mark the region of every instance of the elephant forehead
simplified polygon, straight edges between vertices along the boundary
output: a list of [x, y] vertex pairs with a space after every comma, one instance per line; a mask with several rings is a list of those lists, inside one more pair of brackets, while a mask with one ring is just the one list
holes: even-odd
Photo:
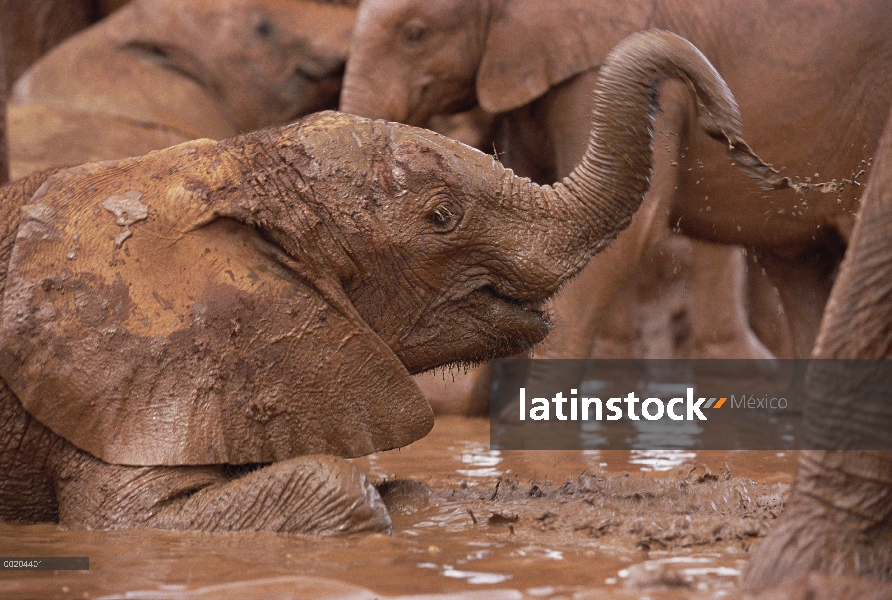
[[398, 126], [392, 136], [391, 151], [396, 169], [411, 182], [420, 183], [440, 184], [469, 193], [479, 193], [488, 188], [494, 175], [499, 173], [498, 165], [494, 158], [464, 144], [433, 132], [406, 126]]
[[439, 190], [448, 189], [456, 196], [463, 196], [476, 200], [499, 195], [498, 191], [503, 189], [506, 170], [490, 156], [434, 132], [401, 124], [364, 118], [334, 111], [325, 111], [310, 116], [298, 123], [276, 131], [273, 137], [264, 142], [275, 146], [277, 156], [281, 156], [299, 172], [305, 183], [322, 195], [324, 189], [342, 199], [374, 197], [376, 204], [388, 198], [406, 198], [410, 208], [418, 208], [417, 200], [423, 200]]

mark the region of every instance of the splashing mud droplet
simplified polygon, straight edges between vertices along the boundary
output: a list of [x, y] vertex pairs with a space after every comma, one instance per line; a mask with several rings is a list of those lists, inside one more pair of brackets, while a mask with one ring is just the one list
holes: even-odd
[[[860, 186], [860, 178], [864, 176], [865, 170], [861, 169], [853, 173], [850, 178], [844, 178], [839, 181], [819, 182], [812, 183], [810, 178], [806, 177], [803, 181], [795, 181], [792, 177], [781, 176], [780, 172], [770, 164], [764, 161], [741, 139], [728, 139], [729, 145], [729, 154], [736, 166], [757, 182], [762, 189], [769, 190], [777, 190], [790, 189], [799, 194], [804, 194], [811, 191], [817, 191], [821, 193], [838, 193], [848, 186]], [[816, 179], [819, 174], [815, 173]]]

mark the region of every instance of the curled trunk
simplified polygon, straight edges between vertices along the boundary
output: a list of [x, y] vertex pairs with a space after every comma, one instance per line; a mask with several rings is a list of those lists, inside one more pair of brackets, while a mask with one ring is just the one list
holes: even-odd
[[535, 252], [545, 260], [543, 267], [553, 275], [554, 283], [547, 291], [552, 292], [586, 265], [591, 256], [602, 249], [628, 225], [648, 189], [653, 160], [654, 117], [659, 86], [667, 78], [675, 78], [687, 83], [697, 98], [700, 111], [699, 121], [709, 135], [727, 144], [731, 159], [750, 176], [769, 188], [781, 185], [775, 171], [753, 154], [741, 137], [740, 115], [735, 100], [719, 74], [697, 48], [679, 36], [665, 31], [651, 30], [632, 35], [617, 46], [606, 59], [601, 69], [601, 77], [593, 95], [592, 128], [587, 149], [582, 160], [568, 177], [552, 186], [529, 185], [527, 189], [512, 190], [523, 198], [521, 209], [531, 211], [536, 218], [531, 220], [538, 229], [533, 237], [542, 242]]

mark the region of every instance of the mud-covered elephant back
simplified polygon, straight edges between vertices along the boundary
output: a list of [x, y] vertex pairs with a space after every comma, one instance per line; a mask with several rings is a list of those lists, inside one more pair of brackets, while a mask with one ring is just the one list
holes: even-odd
[[248, 225], [215, 215], [206, 199], [209, 188], [224, 187], [233, 174], [219, 158], [216, 143], [203, 140], [115, 163], [97, 163], [63, 171], [49, 178], [24, 208], [11, 258], [0, 313], [0, 372], [28, 412], [60, 436], [107, 462], [134, 465], [166, 465], [269, 462], [317, 452], [352, 457], [407, 444], [425, 435], [432, 425], [432, 412], [398, 359], [345, 300], [323, 293], [288, 266], [291, 260]]

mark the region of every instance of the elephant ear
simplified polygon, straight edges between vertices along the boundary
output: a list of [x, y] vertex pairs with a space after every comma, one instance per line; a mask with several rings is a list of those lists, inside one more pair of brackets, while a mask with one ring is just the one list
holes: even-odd
[[400, 361], [359, 316], [338, 286], [317, 286], [298, 274], [300, 267], [246, 224], [214, 214], [204, 198], [210, 186], [219, 189], [233, 176], [220, 161], [216, 143], [204, 139], [117, 163], [99, 163], [60, 172], [46, 181], [23, 210], [23, 220], [16, 237], [0, 314], [0, 373], [30, 414], [63, 438], [108, 463], [134, 465], [238, 464], [279, 461], [303, 454], [322, 453], [351, 457], [405, 445], [425, 435], [432, 426], [432, 411]]
[[492, 113], [506, 112], [527, 104], [554, 86], [578, 74], [599, 66], [612, 48], [629, 34], [647, 27], [653, 12], [653, 3], [645, 0], [594, 2], [590, 0], [560, 0], [552, 2], [537, 0], [507, 0], [491, 23], [476, 81], [478, 101], [482, 108]]

